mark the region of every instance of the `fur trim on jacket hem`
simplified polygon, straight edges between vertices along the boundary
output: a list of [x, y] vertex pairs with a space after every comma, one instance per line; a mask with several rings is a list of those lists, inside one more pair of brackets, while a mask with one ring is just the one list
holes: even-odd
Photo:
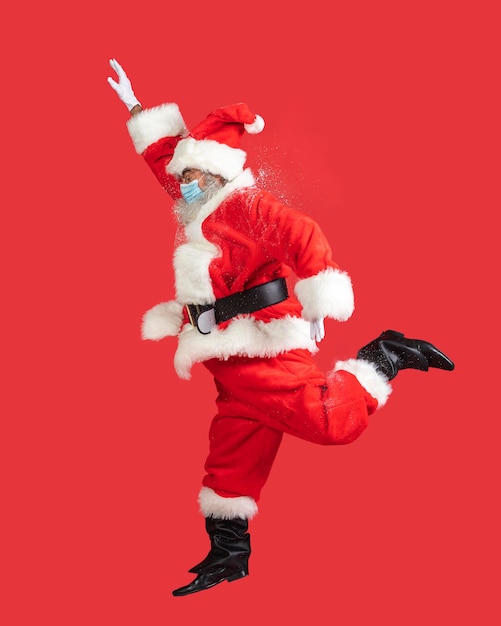
[[179, 334], [182, 325], [183, 315], [183, 305], [173, 300], [172, 301], [160, 303], [153, 307], [145, 313], [142, 320], [141, 333], [143, 339], [158, 341], [168, 336], [175, 336]]
[[201, 362], [212, 358], [227, 359], [232, 356], [261, 357], [272, 357], [284, 352], [296, 349], [307, 349], [313, 353], [318, 351], [316, 344], [310, 337], [310, 324], [301, 318], [289, 316], [264, 322], [247, 315], [242, 315], [233, 319], [229, 326], [223, 329], [216, 328], [206, 335], [202, 335], [197, 329], [190, 325], [185, 325], [179, 337], [179, 343], [174, 360], [174, 367], [179, 377], [188, 380], [191, 376], [190, 372], [193, 365], [197, 362]]

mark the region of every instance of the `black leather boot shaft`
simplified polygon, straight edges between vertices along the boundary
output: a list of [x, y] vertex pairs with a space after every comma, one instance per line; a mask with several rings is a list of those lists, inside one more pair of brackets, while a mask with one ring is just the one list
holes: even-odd
[[249, 521], [240, 519], [225, 520], [210, 518], [206, 518], [206, 527], [211, 543], [211, 550], [204, 560], [191, 570], [196, 570], [198, 575], [191, 583], [173, 591], [173, 596], [181, 596], [190, 594], [210, 588], [226, 580], [230, 582], [248, 575], [248, 561], [250, 554], [250, 536], [247, 532]]
[[393, 379], [400, 370], [409, 368], [426, 371], [431, 367], [450, 371], [454, 370], [454, 363], [442, 352], [432, 344], [422, 340], [405, 338], [404, 334], [393, 330], [387, 330], [374, 340], [359, 350], [357, 358], [366, 360], [374, 364], [378, 370], [389, 380]]
[[208, 516], [205, 520], [206, 531], [209, 536], [210, 540], [210, 550], [206, 557], [199, 563], [188, 570], [188, 572], [193, 573], [198, 573], [203, 570], [206, 565], [210, 564], [212, 557], [212, 552], [215, 547], [214, 544], [213, 538], [216, 532], [216, 521], [220, 521]]

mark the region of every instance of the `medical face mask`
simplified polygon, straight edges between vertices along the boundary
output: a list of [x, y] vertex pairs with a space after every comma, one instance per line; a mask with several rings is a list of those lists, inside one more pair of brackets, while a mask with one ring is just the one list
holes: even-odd
[[180, 183], [180, 190], [183, 197], [188, 204], [192, 203], [199, 199], [205, 192], [200, 188], [198, 183], [199, 181], [195, 179], [189, 183]]

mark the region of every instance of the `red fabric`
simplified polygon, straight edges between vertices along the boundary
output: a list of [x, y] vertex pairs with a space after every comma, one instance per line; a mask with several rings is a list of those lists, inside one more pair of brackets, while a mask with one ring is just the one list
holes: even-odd
[[[268, 192], [255, 187], [245, 187], [236, 190], [227, 197], [203, 221], [202, 230], [204, 238], [218, 248], [219, 256], [211, 261], [207, 278], [216, 298], [221, 298], [280, 277], [288, 277], [291, 268], [298, 279], [309, 278], [329, 268], [340, 269], [333, 260], [330, 245], [317, 223], [302, 212], [285, 205]], [[152, 144], [143, 152], [143, 156], [164, 189], [175, 199], [180, 198], [179, 181], [165, 170], [181, 136], [162, 139]], [[301, 307], [291, 292], [290, 297], [286, 302], [253, 314], [254, 318], [265, 321], [286, 315], [301, 316]], [[189, 243], [180, 227], [177, 245]], [[180, 278], [186, 286], [186, 273], [181, 266]], [[195, 295], [189, 302], [198, 302]]]
[[257, 501], [270, 472], [284, 432], [320, 445], [348, 444], [358, 438], [368, 425], [368, 416], [377, 409], [377, 401], [365, 391], [354, 376], [344, 371], [335, 372], [326, 377], [319, 369], [309, 353], [303, 350], [296, 350], [271, 358], [232, 357], [226, 361], [211, 360], [204, 363], [214, 377], [218, 391], [217, 404], [218, 410], [210, 429], [210, 449], [205, 468], [207, 473], [202, 482], [223, 497], [250, 496]]
[[[278, 201], [270, 193], [254, 188], [247, 188], [234, 192], [204, 220], [202, 227], [204, 237], [218, 248], [220, 255], [212, 261], [209, 267], [209, 277], [215, 298], [222, 298], [280, 277], [289, 277], [291, 268], [298, 278], [308, 278], [327, 268], [339, 268], [333, 261], [330, 246], [317, 224], [301, 212], [287, 207]], [[301, 307], [290, 287], [289, 299], [280, 304], [252, 313], [255, 319], [267, 321], [288, 315], [301, 317]]]
[[[233, 356], [221, 359], [211, 358], [203, 362], [214, 377], [219, 394], [217, 400], [218, 413], [213, 420], [210, 431], [210, 447], [203, 484], [224, 497], [248, 496], [257, 501], [269, 475], [284, 433], [323, 445], [345, 444], [354, 441], [368, 425], [368, 417], [377, 408], [377, 401], [367, 393], [352, 374], [342, 371], [326, 376], [318, 368], [307, 350], [294, 350], [266, 358]], [[252, 186], [243, 186], [230, 193], [203, 221], [201, 238], [197, 229], [186, 228], [185, 236], [178, 239], [175, 259], [176, 287], [182, 294], [181, 302], [196, 302], [201, 285], [219, 299], [293, 272], [300, 279], [310, 278], [328, 269], [340, 269], [333, 260], [330, 246], [318, 225], [306, 215], [286, 206], [269, 193]], [[180, 137], [157, 141], [142, 154], [162, 185], [175, 199], [179, 197], [179, 182], [164, 170]], [[254, 312], [252, 318], [267, 322], [287, 316], [300, 317], [302, 307], [291, 292], [290, 297], [283, 303]], [[205, 266], [200, 244], [212, 243], [218, 253]], [[263, 336], [263, 351], [269, 353], [265, 335]], [[219, 348], [215, 346], [213, 355], [217, 357]], [[334, 299], [337, 294], [324, 294]], [[201, 349], [204, 360], [208, 355]]]
[[147, 147], [142, 155], [163, 188], [175, 201], [181, 197], [179, 182], [175, 176], [167, 172], [166, 167], [172, 158], [175, 148], [182, 137], [179, 135], [174, 137], [168, 137], [160, 139]]
[[[204, 238], [218, 248], [219, 256], [211, 261], [206, 279], [210, 284], [215, 298], [222, 298], [280, 277], [289, 277], [291, 268], [298, 279], [310, 278], [327, 269], [341, 269], [333, 260], [330, 245], [316, 222], [302, 212], [285, 205], [270, 193], [253, 186], [237, 189], [226, 198], [203, 220], [202, 229]], [[154, 142], [143, 152], [143, 156], [162, 186], [176, 201], [180, 196], [179, 181], [165, 170], [181, 137], [171, 137]], [[289, 291], [289, 299], [281, 304], [253, 313], [253, 319], [268, 321], [288, 315], [301, 317], [301, 308], [291, 288]], [[189, 243], [180, 227], [177, 238], [177, 246]], [[180, 267], [179, 278], [187, 286], [185, 268]], [[198, 303], [195, 295], [185, 301]], [[225, 327], [231, 322], [226, 322], [220, 326]], [[201, 274], [200, 279], [206, 278]]]
[[211, 280], [218, 298], [289, 273], [283, 265], [292, 269], [299, 279], [308, 278], [328, 268], [340, 269], [333, 260], [330, 246], [317, 223], [303, 213], [284, 205], [268, 192], [253, 187], [235, 191], [212, 212], [203, 222], [202, 231], [205, 238], [217, 246], [221, 253], [210, 265]]
[[240, 148], [240, 138], [244, 132], [244, 124], [252, 124], [255, 120], [255, 116], [244, 102], [239, 104], [231, 105], [214, 110], [201, 122], [197, 126], [191, 130], [190, 135], [198, 140], [213, 140], [229, 146], [233, 148]]

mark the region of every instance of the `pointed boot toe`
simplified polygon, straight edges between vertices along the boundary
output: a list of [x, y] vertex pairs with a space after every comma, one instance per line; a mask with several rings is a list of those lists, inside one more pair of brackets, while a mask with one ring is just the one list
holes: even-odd
[[392, 330], [386, 330], [378, 337], [360, 350], [357, 354], [358, 358], [372, 362], [380, 372], [390, 381], [401, 370], [410, 368], [415, 370], [428, 371], [429, 367], [437, 368], [450, 371], [454, 369], [454, 363], [442, 352], [429, 342], [416, 339], [408, 339], [400, 332]]
[[455, 366], [451, 359], [430, 342], [418, 339], [410, 339], [405, 337], [402, 333], [392, 330], [388, 330], [383, 332], [380, 338], [385, 346], [396, 355], [400, 353], [403, 357], [402, 369], [406, 367], [427, 371], [429, 367], [451, 371], [453, 370]]
[[425, 355], [430, 367], [451, 371], [454, 370], [455, 366], [454, 362], [441, 351], [432, 344], [424, 341], [416, 341], [419, 345], [419, 350]]
[[189, 584], [174, 590], [172, 593], [173, 596], [183, 596], [188, 595], [211, 588], [225, 581], [232, 582], [248, 575], [247, 571], [242, 569], [238, 570], [234, 570], [223, 567], [210, 571], [202, 572]]

